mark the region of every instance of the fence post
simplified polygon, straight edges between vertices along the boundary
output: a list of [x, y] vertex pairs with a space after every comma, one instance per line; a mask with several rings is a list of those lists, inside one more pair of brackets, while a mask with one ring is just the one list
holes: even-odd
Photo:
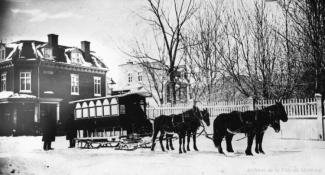
[[318, 137], [319, 139], [324, 140], [324, 127], [323, 122], [322, 105], [322, 95], [318, 93], [316, 93], [315, 96], [316, 101], [317, 105], [317, 121]]
[[248, 110], [250, 111], [254, 110], [254, 101], [253, 97], [249, 97], [248, 100]]

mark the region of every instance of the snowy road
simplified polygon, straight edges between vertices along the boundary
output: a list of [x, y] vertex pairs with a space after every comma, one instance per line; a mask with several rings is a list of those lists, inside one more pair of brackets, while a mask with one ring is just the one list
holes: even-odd
[[[266, 137], [264, 144], [265, 155], [244, 156], [244, 152], [246, 145], [246, 139], [239, 141], [234, 141], [242, 136], [236, 136], [233, 142], [236, 153], [225, 156], [218, 154], [211, 141], [201, 136], [198, 140], [198, 144], [199, 152], [192, 151], [186, 154], [179, 155], [176, 150], [172, 152], [161, 152], [159, 144], [156, 147], [156, 151], [152, 152], [148, 149], [139, 149], [135, 151], [118, 151], [111, 148], [104, 148], [91, 150], [77, 149], [79, 148], [67, 149], [68, 143], [64, 137], [57, 137], [53, 146], [55, 150], [46, 152], [41, 149], [42, 146], [41, 137], [0, 137], [0, 174], [37, 174], [41, 175], [48, 174], [74, 174], [78, 175], [91, 174], [136, 174], [140, 175], [153, 174], [167, 174], [171, 175], [176, 174], [187, 174], [191, 175], [212, 174], [245, 174], [249, 175], [272, 174], [311, 174], [320, 175], [325, 174], [325, 142], [317, 141], [288, 140], [272, 139]], [[175, 148], [179, 144], [175, 141]]]

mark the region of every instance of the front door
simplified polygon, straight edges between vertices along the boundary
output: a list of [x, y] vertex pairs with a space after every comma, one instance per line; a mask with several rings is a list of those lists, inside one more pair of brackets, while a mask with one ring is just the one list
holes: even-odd
[[[49, 125], [56, 125], [56, 116], [57, 118], [56, 110], [56, 106], [58, 105], [54, 104], [48, 104], [46, 103], [42, 104], [41, 102], [40, 107], [40, 118], [41, 122], [48, 123], [48, 122], [52, 122], [53, 123]], [[47, 121], [44, 121], [45, 120]]]

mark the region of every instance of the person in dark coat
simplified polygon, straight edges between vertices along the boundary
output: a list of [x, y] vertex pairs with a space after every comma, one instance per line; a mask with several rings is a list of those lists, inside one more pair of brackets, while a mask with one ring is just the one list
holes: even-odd
[[53, 116], [53, 111], [49, 111], [49, 115], [46, 115], [45, 112], [43, 112], [41, 113], [41, 117], [42, 135], [43, 133], [42, 141], [44, 142], [43, 147], [43, 148], [45, 151], [49, 150], [53, 150], [53, 148], [51, 146], [51, 142], [55, 141], [56, 129], [56, 119], [54, 115]]
[[66, 140], [69, 140], [69, 148], [74, 148], [75, 146], [75, 138], [77, 137], [77, 133], [74, 122], [74, 116], [72, 113], [67, 120], [66, 123]]

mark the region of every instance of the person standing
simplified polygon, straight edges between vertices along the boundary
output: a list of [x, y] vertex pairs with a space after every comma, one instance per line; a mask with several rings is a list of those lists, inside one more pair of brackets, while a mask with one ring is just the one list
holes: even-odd
[[56, 119], [52, 109], [51, 111], [51, 108], [47, 107], [47, 112], [47, 116], [45, 111], [43, 111], [41, 113], [41, 117], [42, 135], [42, 141], [44, 142], [43, 147], [43, 148], [45, 151], [49, 150], [53, 150], [52, 146], [51, 148], [51, 144], [54, 140], [55, 142], [56, 128]]
[[72, 113], [67, 120], [66, 123], [66, 140], [69, 140], [69, 148], [74, 148], [75, 146], [75, 138], [77, 137], [77, 133], [75, 127], [74, 120], [74, 116]]

